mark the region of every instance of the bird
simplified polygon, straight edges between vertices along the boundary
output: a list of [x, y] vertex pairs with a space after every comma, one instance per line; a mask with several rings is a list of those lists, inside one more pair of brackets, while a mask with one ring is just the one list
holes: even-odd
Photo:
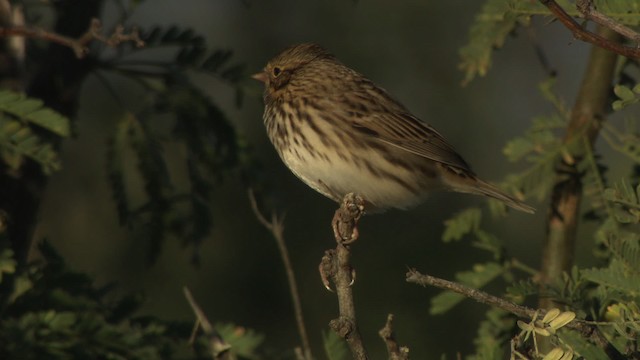
[[264, 107], [263, 120], [269, 138], [283, 162], [295, 175], [310, 187], [332, 200], [340, 202], [346, 194], [355, 193], [364, 199], [367, 213], [384, 211], [390, 208], [407, 209], [424, 201], [430, 192], [449, 191], [481, 195], [499, 200], [511, 208], [528, 213], [534, 213], [535, 209], [478, 177], [470, 166], [445, 138], [430, 125], [418, 118], [385, 90], [361, 74], [345, 65], [323, 47], [314, 43], [302, 43], [287, 48], [271, 59], [263, 69], [251, 77], [264, 84]]

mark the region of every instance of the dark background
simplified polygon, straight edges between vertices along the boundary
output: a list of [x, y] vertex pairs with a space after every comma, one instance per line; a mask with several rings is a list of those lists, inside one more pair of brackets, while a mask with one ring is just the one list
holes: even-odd
[[[128, 23], [141, 26], [174, 25], [189, 27], [206, 36], [209, 46], [234, 49], [234, 60], [246, 63], [249, 74], [260, 70], [272, 56], [291, 44], [310, 41], [321, 43], [349, 66], [361, 72], [392, 93], [415, 114], [439, 130], [485, 180], [496, 181], [524, 165], [510, 163], [501, 155], [505, 142], [527, 128], [532, 117], [553, 111], [535, 88], [547, 76], [536, 56], [533, 43], [538, 41], [558, 75], [557, 90], [570, 105], [580, 81], [588, 47], [573, 40], [568, 30], [539, 17], [529, 33], [521, 29], [496, 53], [490, 74], [462, 88], [463, 75], [458, 69], [458, 49], [467, 42], [469, 27], [483, 3], [466, 1], [368, 1], [188, 0], [145, 1]], [[298, 345], [286, 279], [274, 241], [255, 219], [238, 173], [227, 176], [216, 197], [213, 233], [201, 247], [201, 268], [194, 268], [189, 261], [191, 253], [176, 242], [166, 242], [157, 263], [147, 266], [145, 245], [132, 239], [118, 223], [105, 171], [105, 137], [123, 111], [97, 78], [89, 76], [83, 85], [79, 102], [77, 136], [63, 143], [63, 170], [52, 175], [41, 210], [35, 239], [48, 238], [75, 269], [89, 273], [100, 283], [116, 282], [120, 293], [141, 292], [147, 297], [142, 312], [168, 319], [193, 319], [192, 311], [183, 296], [182, 286], [188, 286], [212, 322], [234, 322], [266, 334], [266, 347], [278, 354]], [[488, 308], [467, 301], [442, 317], [428, 314], [429, 301], [438, 291], [404, 283], [404, 274], [409, 266], [450, 280], [454, 273], [486, 260], [486, 255], [465, 242], [444, 245], [440, 240], [444, 221], [466, 206], [485, 204], [483, 198], [447, 193], [433, 195], [427, 202], [414, 209], [364, 217], [360, 228], [361, 238], [354, 247], [353, 263], [358, 274], [354, 292], [361, 330], [374, 359], [383, 359], [383, 343], [376, 337], [389, 312], [396, 315], [396, 330], [401, 343], [410, 347], [413, 359], [434, 358], [470, 352], [477, 322]], [[308, 188], [286, 169], [267, 139], [262, 122], [262, 84], [246, 79], [244, 106], [234, 107], [232, 88], [203, 74], [191, 73], [193, 78], [226, 114], [263, 164], [265, 181], [269, 185], [268, 204], [286, 215], [285, 234], [299, 283], [308, 329], [315, 354], [321, 354], [321, 334], [337, 313], [336, 296], [323, 289], [316, 269], [324, 251], [333, 245], [329, 222], [337, 205]], [[535, 216], [515, 212], [499, 223], [486, 222], [489, 230], [506, 240], [510, 254], [537, 268], [544, 231], [545, 201], [529, 200], [539, 210]], [[578, 262], [589, 264], [590, 256], [587, 249], [578, 255]], [[106, 5], [104, 22], [113, 21], [114, 9]], [[180, 161], [180, 152], [171, 155]]]

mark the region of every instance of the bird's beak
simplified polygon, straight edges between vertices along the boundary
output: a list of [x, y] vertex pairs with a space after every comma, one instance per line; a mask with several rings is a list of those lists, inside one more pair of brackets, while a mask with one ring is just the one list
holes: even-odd
[[252, 75], [251, 77], [254, 79], [259, 81], [263, 83], [266, 83], [268, 79], [267, 73], [263, 71]]

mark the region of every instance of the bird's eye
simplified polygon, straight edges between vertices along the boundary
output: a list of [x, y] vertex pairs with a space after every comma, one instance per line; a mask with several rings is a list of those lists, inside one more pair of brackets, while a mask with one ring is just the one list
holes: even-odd
[[279, 67], [274, 67], [273, 70], [273, 74], [276, 78], [282, 71], [283, 70]]

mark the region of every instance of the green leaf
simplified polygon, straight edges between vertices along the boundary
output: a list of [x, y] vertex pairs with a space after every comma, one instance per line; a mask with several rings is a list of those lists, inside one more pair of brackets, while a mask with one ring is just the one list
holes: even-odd
[[622, 109], [630, 105], [639, 102], [640, 98], [636, 92], [634, 91], [636, 88], [633, 90], [627, 86], [618, 84], [614, 86], [614, 91], [615, 95], [620, 99], [616, 100], [612, 103], [612, 108], [617, 111]]
[[595, 268], [582, 270], [583, 277], [588, 280], [606, 287], [621, 291], [632, 296], [640, 296], [640, 287], [637, 285], [640, 284], [640, 273], [636, 271], [631, 271], [625, 266], [623, 262], [617, 259], [613, 259], [607, 268]]
[[[58, 154], [53, 148], [51, 144], [45, 142], [45, 140], [39, 136], [34, 134], [27, 125], [22, 125], [17, 121], [0, 117], [0, 153], [3, 159], [12, 169], [17, 170], [26, 158], [32, 159], [40, 164], [46, 174], [48, 174], [61, 168], [61, 163], [59, 159]], [[14, 127], [15, 125], [20, 127], [18, 131], [12, 133], [6, 129]]]
[[510, 333], [515, 324], [515, 321], [510, 313], [498, 308], [493, 308], [487, 311], [485, 319], [480, 324], [477, 331], [477, 335], [473, 342], [475, 345], [475, 354], [466, 359], [481, 360], [500, 360], [505, 358], [504, 349], [507, 347], [503, 346], [511, 337]]
[[328, 359], [331, 360], [346, 360], [350, 358], [348, 350], [347, 345], [344, 339], [340, 338], [334, 331], [327, 331], [322, 333], [324, 349]]
[[537, 294], [539, 293], [538, 285], [534, 284], [530, 279], [528, 280], [521, 280], [515, 283], [510, 284], [507, 288], [507, 297], [512, 301], [519, 304], [523, 303], [525, 299], [529, 296]]
[[461, 239], [466, 235], [478, 229], [482, 217], [482, 213], [481, 209], [473, 207], [459, 212], [449, 219], [444, 222], [445, 228], [441, 239], [445, 242], [456, 241]]
[[504, 252], [504, 247], [502, 243], [496, 236], [485, 231], [480, 229], [476, 229], [475, 233], [477, 240], [473, 242], [473, 245], [478, 248], [491, 252], [493, 254], [495, 261], [501, 258]]
[[264, 335], [258, 333], [254, 330], [238, 326], [230, 323], [218, 324], [215, 327], [218, 332], [221, 336], [231, 347], [232, 352], [240, 356], [248, 358], [258, 358], [257, 349], [264, 341]]
[[[457, 281], [464, 285], [477, 289], [484, 287], [487, 284], [504, 272], [504, 267], [497, 263], [489, 262], [490, 263], [479, 264], [475, 264], [471, 271], [465, 271], [457, 273], [456, 276]], [[442, 314], [446, 312], [462, 301], [464, 298], [462, 295], [448, 291], [443, 291], [431, 300], [430, 314]]]
[[584, 338], [580, 333], [573, 331], [564, 330], [560, 330], [558, 334], [561, 340], [567, 344], [576, 353], [585, 359], [607, 359], [609, 358], [605, 352], [599, 347], [591, 343]]
[[468, 43], [459, 50], [460, 60], [459, 67], [465, 74], [463, 84], [467, 84], [477, 76], [485, 76], [491, 65], [491, 58], [493, 50], [503, 46], [507, 35], [514, 30], [518, 22], [518, 18], [510, 9], [508, 1], [504, 0], [487, 0], [483, 6], [479, 14], [477, 14], [473, 23], [469, 31], [469, 38]]
[[51, 109], [45, 108], [40, 100], [28, 98], [21, 94], [5, 90], [0, 93], [0, 157], [11, 169], [16, 170], [23, 164], [26, 157], [39, 163], [46, 175], [62, 167], [57, 152], [53, 147], [54, 139], [41, 131], [36, 132], [31, 128], [32, 124], [48, 130], [55, 137], [65, 137], [69, 135], [69, 120]]
[[636, 97], [634, 93], [629, 87], [622, 85], [618, 84], [614, 86], [614, 92], [617, 97], [624, 101], [626, 101], [632, 100]]
[[28, 98], [22, 94], [6, 90], [0, 91], [0, 111], [14, 116], [27, 122], [35, 124], [61, 137], [68, 137], [70, 134], [70, 123], [68, 118], [51, 109], [44, 107], [43, 102], [38, 99]]
[[13, 250], [5, 249], [0, 255], [0, 283], [2, 282], [3, 274], [13, 274], [16, 270], [17, 263], [13, 257]]
[[107, 149], [106, 160], [108, 176], [119, 219], [121, 225], [129, 223], [130, 212], [130, 208], [125, 179], [125, 172], [124, 161], [129, 157], [131, 150], [129, 146], [129, 134], [132, 123], [137, 120], [131, 113], [127, 113], [119, 119], [115, 127], [114, 132], [109, 139], [107, 145]]

